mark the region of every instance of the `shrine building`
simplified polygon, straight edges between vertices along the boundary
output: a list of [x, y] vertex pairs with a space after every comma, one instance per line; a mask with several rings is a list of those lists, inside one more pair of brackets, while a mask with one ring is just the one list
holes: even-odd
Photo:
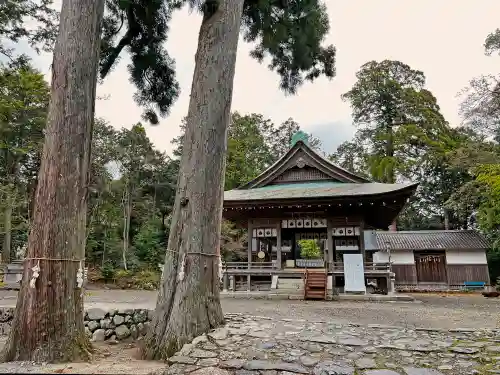
[[[227, 262], [224, 266], [224, 289], [236, 290], [275, 289], [289, 286], [304, 279], [321, 286], [319, 294], [310, 288], [311, 297], [320, 297], [334, 288], [341, 292], [365, 292], [375, 290], [391, 293], [397, 290], [431, 288], [440, 289], [461, 288], [469, 284], [486, 285], [490, 283], [486, 258], [487, 241], [476, 231], [422, 231], [400, 232], [388, 230], [417, 188], [418, 183], [388, 184], [374, 182], [345, 170], [326, 159], [308, 145], [306, 133], [299, 132], [294, 136], [290, 150], [275, 163], [251, 181], [236, 189], [225, 191], [223, 217], [248, 231], [247, 262]], [[321, 259], [302, 259], [298, 240], [315, 238], [321, 246]], [[345, 290], [350, 283], [353, 290]], [[306, 281], [306, 298], [308, 288]]]

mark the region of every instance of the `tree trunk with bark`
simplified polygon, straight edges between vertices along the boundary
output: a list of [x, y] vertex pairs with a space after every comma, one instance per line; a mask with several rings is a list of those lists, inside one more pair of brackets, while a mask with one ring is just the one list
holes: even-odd
[[123, 226], [122, 239], [123, 243], [122, 250], [122, 263], [124, 270], [128, 270], [127, 263], [127, 255], [129, 247], [130, 230], [131, 214], [132, 207], [131, 206], [132, 202], [131, 201], [130, 184], [129, 186], [128, 182], [124, 192], [123, 203]]
[[[99, 57], [101, 23], [104, 11], [104, 0], [63, 0], [62, 5], [59, 32], [53, 56], [51, 95], [44, 146], [36, 194], [32, 225], [29, 237], [27, 255], [24, 265], [23, 279], [11, 331], [1, 356], [2, 361], [22, 360], [27, 361], [62, 362], [88, 358], [90, 346], [84, 330], [83, 299], [83, 289], [77, 286], [77, 270], [84, 265], [85, 247], [85, 234], [87, 203], [87, 191], [97, 72]], [[38, 264], [40, 269], [34, 288], [30, 287], [30, 280], [34, 277], [32, 269]]]
[[200, 29], [194, 74], [176, 196], [162, 278], [154, 319], [143, 348], [143, 357], [149, 359], [164, 359], [172, 355], [193, 338], [225, 323], [220, 303], [218, 274], [219, 262], [227, 129], [229, 124], [238, 40], [244, 0], [219, 0], [218, 9], [211, 15], [205, 14]]

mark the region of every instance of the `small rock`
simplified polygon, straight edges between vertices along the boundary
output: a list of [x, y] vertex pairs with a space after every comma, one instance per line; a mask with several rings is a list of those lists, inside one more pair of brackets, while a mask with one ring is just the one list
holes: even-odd
[[251, 360], [244, 364], [244, 369], [252, 371], [259, 370], [279, 370], [302, 374], [308, 374], [309, 370], [302, 366], [294, 363], [279, 362], [275, 362], [264, 360]]
[[378, 369], [374, 370], [369, 370], [364, 372], [364, 375], [400, 375], [400, 374], [392, 370], [386, 369]]
[[212, 332], [207, 335], [209, 336], [216, 340], [223, 340], [227, 338], [229, 333], [229, 331], [228, 329], [224, 327], [221, 327]]
[[199, 343], [206, 342], [208, 340], [206, 336], [207, 335], [202, 335], [197, 337], [192, 340], [192, 344], [196, 346]]
[[97, 330], [93, 332], [92, 336], [92, 340], [90, 341], [97, 342], [101, 342], [105, 340], [105, 330], [103, 329], [97, 329]]
[[130, 336], [130, 331], [126, 325], [119, 325], [121, 326], [117, 326], [115, 330], [116, 337], [120, 340], [122, 340]]
[[133, 315], [133, 321], [136, 323], [143, 323], [147, 321], [147, 319], [148, 315], [147, 310], [136, 310], [134, 314]]
[[357, 338], [339, 338], [338, 340], [338, 344], [349, 346], [364, 346], [368, 345], [368, 342], [366, 340], [362, 340]]
[[435, 369], [429, 368], [403, 368], [406, 373], [406, 375], [442, 375], [444, 374]]
[[193, 349], [193, 345], [188, 343], [186, 345], [185, 343], [179, 352], [180, 355], [186, 356], [190, 354], [192, 349]]
[[113, 318], [113, 323], [117, 326], [118, 326], [124, 323], [125, 322], [125, 318], [123, 316], [119, 315], [115, 315]]
[[101, 328], [106, 329], [110, 329], [116, 327], [112, 324], [112, 320], [108, 318], [100, 320], [100, 324]]
[[271, 349], [276, 347], [278, 345], [274, 342], [264, 342], [259, 344], [259, 348], [266, 350]]
[[202, 347], [203, 349], [211, 351], [213, 350], [217, 350], [218, 347], [214, 344], [209, 342], [207, 343], [205, 343]]
[[125, 320], [124, 320], [126, 324], [130, 324], [133, 320], [131, 316], [130, 315], [126, 315], [125, 318]]
[[453, 368], [453, 366], [449, 365], [441, 365], [436, 368], [439, 370], [452, 370]]
[[266, 331], [252, 331], [247, 334], [247, 335], [254, 338], [268, 338], [270, 337], [270, 333]]
[[118, 313], [118, 310], [114, 309], [110, 310], [109, 309], [108, 314], [111, 318], [112, 317]]
[[479, 352], [479, 349], [477, 348], [461, 347], [455, 346], [457, 347], [453, 347], [450, 349], [452, 352], [466, 354], [474, 354]]
[[360, 358], [355, 361], [356, 368], [357, 367], [360, 369], [373, 369], [377, 367], [377, 365], [374, 359], [370, 358]]
[[137, 324], [137, 328], [138, 330], [140, 335], [145, 336], [147, 332], [146, 328], [143, 323], [139, 323]]
[[306, 341], [314, 342], [319, 343], [329, 344], [333, 344], [337, 343], [337, 341], [334, 337], [321, 335], [319, 335], [315, 336], [301, 337], [301, 340]]
[[0, 310], [0, 322], [4, 323], [7, 322], [11, 321], [13, 319], [14, 309], [10, 308], [4, 308]]
[[246, 362], [240, 359], [231, 359], [221, 363], [220, 366], [221, 368], [234, 369], [241, 369], [245, 363]]
[[112, 337], [110, 336], [114, 335], [114, 329], [107, 329], [105, 332], [105, 337]]
[[200, 369], [190, 373], [190, 375], [232, 375], [226, 370], [214, 367], [206, 367], [201, 369]]
[[134, 310], [132, 309], [119, 309], [118, 312], [118, 314], [123, 315], [132, 315], [134, 314]]
[[87, 316], [89, 321], [92, 320], [100, 320], [105, 318], [106, 314], [106, 313], [104, 310], [96, 308], [92, 308], [87, 311]]
[[303, 356], [301, 357], [300, 358], [300, 362], [305, 366], [310, 367], [316, 365], [319, 361], [319, 359], [317, 358], [312, 357], [308, 356]]
[[136, 326], [137, 325], [132, 324], [130, 327], [130, 332], [131, 336], [134, 340], [138, 338], [139, 334], [138, 330]]
[[217, 358], [203, 358], [205, 359], [200, 359], [197, 364], [198, 366], [205, 367], [210, 367], [217, 366], [219, 363], [219, 359]]
[[94, 321], [90, 321], [88, 325], [88, 329], [92, 332], [93, 332], [97, 329], [100, 328], [100, 324], [98, 322]]
[[217, 354], [213, 352], [199, 349], [194, 349], [191, 353], [191, 357], [198, 358], [213, 358], [217, 357]]
[[167, 362], [170, 364], [178, 363], [181, 364], [191, 365], [195, 364], [197, 360], [193, 358], [185, 356], [171, 356], [173, 357], [168, 358]]
[[495, 353], [500, 353], [500, 346], [487, 346], [486, 349], [487, 351]]
[[354, 375], [355, 371], [354, 367], [342, 362], [329, 361], [325, 361], [320, 363], [314, 367], [313, 372], [314, 375]]

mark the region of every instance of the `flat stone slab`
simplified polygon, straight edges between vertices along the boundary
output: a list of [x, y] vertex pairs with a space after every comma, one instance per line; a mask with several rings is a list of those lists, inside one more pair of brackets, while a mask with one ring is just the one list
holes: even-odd
[[253, 371], [258, 370], [277, 370], [286, 371], [294, 373], [304, 374], [308, 374], [309, 370], [302, 366], [297, 364], [284, 362], [275, 362], [263, 360], [253, 360], [248, 362], [244, 364], [244, 369]]
[[444, 375], [443, 373], [435, 369], [429, 368], [404, 368], [405, 374], [408, 375]]

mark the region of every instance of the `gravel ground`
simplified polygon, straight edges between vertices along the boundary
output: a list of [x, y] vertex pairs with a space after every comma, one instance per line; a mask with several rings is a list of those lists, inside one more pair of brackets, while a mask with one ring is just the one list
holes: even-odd
[[[331, 320], [332, 322], [366, 324], [380, 324], [415, 327], [441, 328], [445, 329], [461, 327], [466, 328], [489, 328], [500, 327], [500, 299], [487, 299], [479, 295], [452, 296], [428, 295], [414, 295], [419, 302], [415, 303], [409, 302], [336, 302], [275, 300], [221, 299], [224, 312], [229, 313], [234, 312], [271, 317], [313, 320]], [[156, 292], [123, 290], [89, 290], [86, 296], [85, 307], [113, 308], [126, 307], [154, 308], [156, 300]], [[17, 293], [12, 291], [0, 291], [0, 306], [14, 306]]]

